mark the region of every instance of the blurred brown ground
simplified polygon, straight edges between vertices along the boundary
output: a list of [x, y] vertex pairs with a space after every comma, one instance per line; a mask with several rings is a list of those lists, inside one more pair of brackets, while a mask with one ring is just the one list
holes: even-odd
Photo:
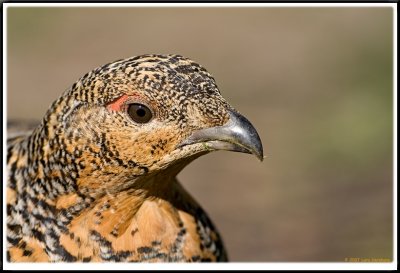
[[184, 185], [209, 213], [222, 234], [232, 261], [343, 261], [347, 257], [374, 258], [392, 258], [393, 141], [392, 30], [393, 10], [389, 8], [9, 8], [7, 25], [7, 119], [23, 119], [40, 120], [50, 103], [78, 78], [95, 67], [117, 59], [147, 53], [176, 53], [192, 58], [204, 66], [214, 75], [225, 98], [254, 124], [262, 139], [267, 157], [262, 164], [249, 155], [219, 152], [202, 157], [185, 169], [179, 176]]

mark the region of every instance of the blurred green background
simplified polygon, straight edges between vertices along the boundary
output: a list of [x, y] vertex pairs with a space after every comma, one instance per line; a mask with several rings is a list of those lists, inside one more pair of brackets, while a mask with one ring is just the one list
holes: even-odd
[[231, 261], [333, 261], [342, 262], [347, 258], [392, 258], [393, 165], [393, 11], [391, 7], [360, 8], [107, 8], [7, 8], [7, 119], [40, 119], [50, 104], [78, 78], [95, 67], [117, 59], [148, 53], [177, 53], [193, 59], [208, 69], [214, 76], [224, 97], [253, 123], [261, 137], [267, 158], [261, 163], [251, 156], [237, 153], [217, 152], [200, 158], [185, 169], [179, 176], [182, 183], [207, 211], [221, 232]]

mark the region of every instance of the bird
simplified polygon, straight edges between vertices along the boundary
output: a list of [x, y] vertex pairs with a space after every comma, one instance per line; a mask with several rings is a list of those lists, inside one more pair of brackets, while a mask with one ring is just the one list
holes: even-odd
[[263, 157], [262, 143], [255, 127], [223, 98], [213, 77], [205, 68], [188, 58], [174, 54], [146, 54], [118, 60], [98, 67], [84, 75], [62, 93], [60, 97], [52, 103], [38, 125], [29, 133], [10, 136], [7, 140], [7, 179], [6, 196], [7, 226], [7, 261], [12, 262], [229, 262], [221, 235], [207, 214], [176, 178], [177, 174], [194, 159], [211, 152], [222, 150], [252, 154], [262, 161]]

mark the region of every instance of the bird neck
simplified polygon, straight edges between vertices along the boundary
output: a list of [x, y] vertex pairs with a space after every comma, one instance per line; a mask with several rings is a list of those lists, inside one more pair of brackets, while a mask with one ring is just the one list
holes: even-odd
[[16, 189], [20, 193], [29, 191], [35, 196], [41, 196], [51, 200], [57, 198], [57, 196], [76, 191], [74, 174], [70, 171], [74, 169], [74, 165], [70, 162], [58, 159], [64, 153], [59, 145], [55, 145], [56, 141], [50, 141], [46, 136], [46, 128], [42, 123], [33, 131], [31, 135], [25, 137], [21, 136], [8, 140], [8, 152], [7, 163], [9, 170], [9, 187]]
[[29, 186], [37, 195], [39, 194], [53, 201], [63, 196], [76, 194], [80, 196], [85, 196], [96, 199], [108, 194], [114, 194], [128, 190], [132, 188], [144, 192], [148, 195], [158, 195], [169, 188], [178, 173], [189, 163], [198, 156], [180, 161], [175, 164], [157, 172], [151, 172], [144, 166], [137, 165], [133, 161], [131, 166], [121, 164], [105, 162], [102, 148], [93, 146], [77, 149], [73, 141], [62, 133], [56, 133], [64, 131], [57, 122], [51, 123], [58, 118], [45, 118], [29, 137], [15, 139], [9, 143], [9, 160], [8, 165], [19, 165], [20, 172], [25, 174], [22, 180], [24, 185], [20, 186], [21, 189]]
[[[7, 198], [10, 205], [21, 204], [21, 208], [27, 213], [32, 213], [39, 208], [48, 219], [60, 220], [57, 225], [61, 228], [68, 225], [74, 220], [75, 222], [86, 221], [93, 214], [103, 210], [112, 211], [117, 210], [113, 217], [124, 217], [124, 223], [129, 221], [146, 200], [158, 200], [169, 203], [179, 186], [175, 178], [176, 174], [187, 164], [180, 164], [156, 173], [140, 175], [122, 167], [113, 169], [107, 168], [96, 171], [90, 168], [90, 164], [84, 160], [85, 154], [75, 156], [62, 146], [56, 135], [50, 139], [46, 133], [46, 127], [41, 123], [30, 136], [17, 138], [10, 140], [8, 150], [8, 157], [9, 177]], [[92, 229], [104, 228], [107, 230], [112, 227], [95, 224]], [[129, 217], [122, 215], [129, 213]]]

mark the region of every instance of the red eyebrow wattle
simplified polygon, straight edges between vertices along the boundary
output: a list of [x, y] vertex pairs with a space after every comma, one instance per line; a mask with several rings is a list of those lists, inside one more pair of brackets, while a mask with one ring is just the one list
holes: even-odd
[[126, 100], [128, 100], [130, 96], [129, 96], [125, 94], [111, 102], [107, 105], [107, 108], [116, 111], [120, 111], [122, 106]]

